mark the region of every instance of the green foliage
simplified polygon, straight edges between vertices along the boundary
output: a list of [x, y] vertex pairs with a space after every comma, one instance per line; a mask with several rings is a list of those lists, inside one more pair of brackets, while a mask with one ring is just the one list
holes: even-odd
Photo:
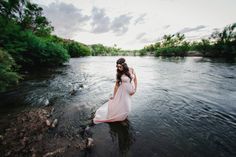
[[46, 40], [42, 38], [38, 37], [31, 32], [28, 32], [25, 40], [27, 44], [28, 49], [27, 50], [24, 54], [23, 58], [27, 58], [29, 62], [26, 63], [29, 64], [38, 65], [51, 66], [58, 65], [68, 61], [69, 57], [69, 55], [66, 49], [61, 45], [57, 43], [53, 42], [49, 42]]
[[235, 57], [236, 55], [236, 23], [234, 23], [232, 24], [227, 26], [221, 31], [223, 32], [216, 31], [212, 33], [211, 37], [215, 42], [214, 46], [213, 47], [213, 51], [211, 51], [210, 55], [218, 57], [223, 57], [221, 56], [228, 57]]
[[12, 20], [14, 21], [21, 26], [22, 26], [23, 29], [31, 30], [33, 32], [37, 35], [42, 36], [48, 36], [53, 31], [53, 27], [50, 24], [50, 23], [42, 13], [43, 9], [36, 4], [29, 2], [31, 1], [25, 0], [10, 0], [6, 1], [0, 1], [0, 8], [1, 8], [0, 12], [0, 16], [1, 16], [8, 20]]
[[207, 39], [202, 39], [202, 40], [197, 42], [197, 41], [190, 43], [186, 41], [185, 42], [185, 38], [184, 34], [176, 33], [178, 34], [169, 35], [165, 35], [163, 36], [163, 40], [154, 44], [149, 45], [140, 50], [140, 55], [144, 55], [147, 53], [145, 52], [150, 52], [155, 51], [155, 56], [184, 56], [188, 55], [188, 51], [191, 50], [200, 52], [203, 56], [212, 57], [236, 57], [236, 23], [227, 26], [220, 32], [221, 31], [216, 31], [212, 33], [211, 38]]
[[105, 46], [101, 44], [95, 44], [91, 45], [91, 52], [93, 56], [102, 55], [110, 55], [115, 56], [120, 55], [124, 55], [127, 54], [123, 51], [121, 51], [121, 49], [116, 47], [116, 43], [114, 46], [115, 47], [111, 47]]
[[76, 42], [72, 41], [74, 42], [69, 42], [67, 45], [68, 51], [71, 57], [74, 57], [87, 56], [91, 54], [90, 48], [86, 45]]
[[139, 51], [139, 55], [142, 56], [146, 55], [147, 53], [148, 52], [144, 49], [142, 49]]
[[163, 36], [163, 40], [160, 42], [155, 43], [155, 44], [150, 47], [149, 46], [149, 50], [151, 48], [152, 51], [155, 51], [155, 56], [186, 56], [187, 52], [188, 51], [190, 47], [189, 48], [189, 44], [186, 40], [185, 42], [185, 38], [184, 34], [176, 33], [178, 34], [169, 35], [165, 35]]
[[4, 91], [8, 87], [9, 87], [18, 83], [18, 82], [21, 77], [15, 72], [14, 67], [16, 66], [14, 60], [7, 52], [0, 49], [0, 92]]
[[46, 36], [50, 35], [50, 34], [53, 30], [54, 29], [50, 24], [46, 18], [47, 17], [42, 16], [42, 11], [43, 9], [36, 4], [34, 4], [27, 2], [24, 9], [24, 14], [21, 23], [22, 27], [26, 29], [29, 29], [37, 35], [40, 36]]
[[191, 43], [190, 48], [191, 50], [195, 50], [201, 52], [205, 57], [207, 54], [209, 55], [208, 53], [212, 51], [212, 46], [213, 48], [212, 44], [209, 39], [203, 39], [199, 42], [195, 42]]
[[91, 45], [92, 50], [92, 54], [93, 56], [102, 55], [106, 54], [107, 50], [106, 47], [101, 44], [93, 44], [95, 45]]
[[171, 47], [165, 47], [157, 49], [156, 54], [155, 52], [155, 56], [186, 56], [187, 50], [188, 52], [189, 47], [187, 46], [181, 45], [183, 46]]

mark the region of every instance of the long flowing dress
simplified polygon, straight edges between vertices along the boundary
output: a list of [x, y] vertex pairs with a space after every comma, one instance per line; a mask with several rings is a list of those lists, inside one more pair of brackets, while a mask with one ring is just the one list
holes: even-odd
[[105, 103], [95, 111], [95, 116], [93, 119], [94, 124], [102, 123], [103, 122], [107, 122], [122, 121], [126, 119], [128, 115], [128, 114], [131, 110], [131, 97], [130, 93], [134, 92], [135, 88], [134, 79], [136, 75], [134, 69], [132, 73], [131, 74], [132, 80], [130, 83], [130, 78], [124, 74], [121, 77], [121, 83], [119, 86], [113, 99], [109, 99], [109, 101]]

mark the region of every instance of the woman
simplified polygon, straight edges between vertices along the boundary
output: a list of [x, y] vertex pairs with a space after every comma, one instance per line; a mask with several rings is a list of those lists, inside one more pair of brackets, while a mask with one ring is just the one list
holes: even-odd
[[116, 63], [117, 70], [116, 79], [113, 96], [109, 99], [109, 101], [104, 104], [99, 108], [97, 110], [95, 113], [95, 117], [93, 119], [93, 123], [96, 124], [104, 122], [109, 122], [122, 121], [126, 119], [131, 108], [131, 96], [136, 92], [137, 88], [137, 81], [136, 74], [133, 68], [129, 68], [124, 58], [119, 58]]

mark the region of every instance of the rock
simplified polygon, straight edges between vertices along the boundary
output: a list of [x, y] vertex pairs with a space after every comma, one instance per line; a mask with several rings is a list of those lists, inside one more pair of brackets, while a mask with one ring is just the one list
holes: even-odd
[[58, 123], [58, 119], [54, 119], [53, 123], [52, 124], [53, 129], [57, 124]]
[[34, 153], [33, 152], [32, 157], [36, 157], [36, 154]]
[[55, 109], [53, 107], [50, 112], [51, 113], [47, 113], [46, 116], [47, 118], [51, 117]]
[[71, 95], [75, 95], [77, 91], [74, 89], [70, 92]]
[[84, 85], [82, 84], [79, 85], [79, 90], [81, 91], [84, 87]]
[[94, 140], [91, 138], [87, 138], [87, 146], [86, 144], [87, 148], [91, 148], [94, 144]]
[[4, 155], [7, 156], [11, 155], [11, 151], [9, 151]]
[[46, 117], [48, 118], [52, 116], [51, 114], [47, 114]]
[[1, 134], [0, 136], [0, 140], [3, 140], [3, 136]]
[[51, 110], [51, 115], [55, 110], [54, 106]]
[[41, 141], [43, 137], [43, 134], [40, 134], [37, 138], [38, 141]]
[[85, 131], [87, 131], [91, 128], [89, 126], [86, 126]]
[[[47, 111], [44, 109], [43, 109], [40, 111], [44, 114], [47, 114]], [[39, 113], [39, 112], [38, 111], [38, 113]]]
[[92, 132], [89, 130], [90, 128], [88, 125], [84, 130], [84, 136], [87, 137], [91, 137], [92, 136]]
[[49, 152], [44, 155], [43, 156], [43, 157], [54, 156], [59, 155], [57, 154], [65, 152], [65, 148], [60, 148], [52, 152]]
[[49, 121], [47, 118], [46, 123], [46, 125], [49, 126], [51, 125], [50, 119]]
[[29, 138], [28, 137], [24, 137], [24, 138], [20, 140], [20, 143], [24, 146], [25, 146], [27, 141], [29, 141]]
[[47, 99], [45, 99], [44, 104], [44, 106], [48, 106], [49, 104], [49, 100]]

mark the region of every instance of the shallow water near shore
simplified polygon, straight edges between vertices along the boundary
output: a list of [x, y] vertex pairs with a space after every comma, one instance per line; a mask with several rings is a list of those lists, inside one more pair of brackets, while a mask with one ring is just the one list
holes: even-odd
[[[209, 156], [236, 156], [236, 150], [236, 62], [219, 59], [210, 59], [198, 57], [189, 57], [181, 58], [177, 57], [165, 58], [124, 56], [129, 66], [134, 68], [136, 72], [138, 80], [138, 85], [137, 92], [132, 98], [132, 110], [126, 122], [122, 123], [117, 122], [113, 123], [103, 123], [90, 127], [94, 141], [94, 146], [91, 150], [79, 152], [75, 151], [65, 153], [64, 156], [155, 156], [163, 157], [170, 156], [194, 156], [198, 157]], [[105, 56], [94, 57], [74, 58], [62, 67], [55, 69], [49, 69], [45, 71], [38, 71], [30, 76], [18, 86], [16, 90], [0, 94], [1, 102], [1, 113], [0, 118], [1, 132], [3, 132], [11, 116], [26, 107], [39, 107], [44, 105], [47, 100], [55, 109], [55, 113], [54, 117], [58, 118], [59, 123], [53, 132], [67, 137], [73, 137], [79, 134], [80, 128], [89, 124], [91, 114], [100, 106], [107, 101], [112, 94], [115, 81], [116, 67], [115, 62], [120, 57]]]

